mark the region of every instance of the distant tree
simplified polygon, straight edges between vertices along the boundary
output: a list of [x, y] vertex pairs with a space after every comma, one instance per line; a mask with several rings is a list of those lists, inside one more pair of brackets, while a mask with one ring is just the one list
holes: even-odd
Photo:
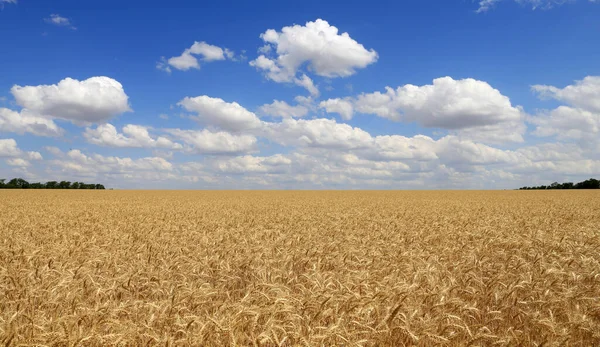
[[30, 185], [27, 181], [21, 178], [14, 178], [9, 181], [8, 186], [9, 186], [14, 189], [28, 189]]
[[600, 181], [592, 178], [581, 182], [580, 182], [575, 185], [575, 189], [600, 189]]
[[600, 189], [600, 180], [594, 179], [593, 177], [589, 179], [575, 184], [572, 182], [566, 182], [561, 184], [557, 182], [555, 182], [548, 186], [543, 185], [539, 186], [529, 187], [523, 187], [518, 189], [523, 190], [534, 190], [557, 189]]
[[562, 184], [562, 189], [573, 189], [574, 187], [574, 183], [572, 182], [567, 182]]
[[13, 178], [7, 184], [6, 179], [0, 179], [0, 189], [105, 189], [104, 185], [98, 184], [89, 184], [82, 182], [77, 182], [63, 181], [59, 182], [55, 181], [50, 181], [45, 183], [39, 182], [35, 182], [31, 183], [21, 178]]

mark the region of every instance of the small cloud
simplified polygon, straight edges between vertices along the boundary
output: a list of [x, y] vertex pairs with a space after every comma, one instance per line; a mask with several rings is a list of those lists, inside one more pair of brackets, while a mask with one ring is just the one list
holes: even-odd
[[169, 119], [169, 116], [166, 114], [160, 114], [159, 117], [160, 119], [167, 120]]
[[160, 61], [156, 63], [156, 69], [164, 71], [170, 74], [172, 71], [165, 57], [161, 57], [161, 59]]
[[4, 8], [4, 4], [17, 4], [17, 0], [0, 0], [0, 9], [3, 9]]
[[73, 30], [74, 30], [78, 29], [72, 25], [70, 19], [63, 17], [58, 14], [51, 14], [50, 17], [44, 19], [45, 22], [49, 24], [55, 25], [57, 26], [68, 27]]
[[[520, 5], [525, 6], [530, 6], [532, 10], [540, 9], [545, 10], [551, 9], [551, 8], [565, 4], [577, 2], [577, 0], [513, 0]], [[495, 7], [497, 3], [498, 3], [504, 0], [478, 0], [479, 8], [475, 11], [478, 13], [484, 13], [490, 10]], [[591, 3], [600, 3], [600, 0], [587, 0]]]

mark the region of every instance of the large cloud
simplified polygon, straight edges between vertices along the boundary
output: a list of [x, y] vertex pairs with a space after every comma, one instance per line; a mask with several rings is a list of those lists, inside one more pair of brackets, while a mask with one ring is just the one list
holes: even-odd
[[[450, 77], [434, 79], [433, 84], [424, 86], [406, 85], [394, 89], [387, 87], [385, 92], [364, 93], [354, 98], [338, 99], [331, 99], [320, 103], [320, 107], [330, 112], [340, 113], [344, 118], [349, 119], [354, 111], [367, 114], [372, 114], [395, 121], [416, 122], [423, 127], [444, 129], [454, 131], [464, 131], [463, 135], [480, 137], [479, 139], [494, 139], [494, 142], [509, 141], [523, 141], [522, 136], [525, 130], [523, 122], [523, 113], [521, 109], [512, 105], [509, 98], [505, 96], [485, 82], [473, 79], [454, 80]], [[502, 130], [510, 128], [508, 132]]]
[[56, 125], [52, 120], [32, 113], [26, 109], [18, 112], [5, 108], [0, 108], [0, 132], [10, 132], [20, 134], [28, 133], [39, 136], [43, 136], [56, 137], [64, 134], [64, 130]]
[[118, 115], [131, 110], [128, 104], [128, 98], [120, 82], [108, 77], [93, 77], [86, 80], [80, 81], [71, 78], [67, 78], [54, 85], [24, 86], [15, 85], [10, 89], [18, 105], [38, 115], [72, 121], [79, 124], [102, 123]]
[[[363, 68], [377, 61], [379, 55], [373, 49], [367, 50], [363, 45], [352, 39], [348, 33], [339, 33], [336, 27], [321, 19], [311, 22], [307, 22], [304, 26], [295, 25], [282, 28], [279, 32], [273, 29], [269, 29], [259, 36], [267, 45], [260, 49], [263, 54], [249, 64], [264, 72], [266, 77], [276, 82], [286, 82], [293, 83], [306, 87], [314, 96], [319, 94], [309, 77], [305, 75], [297, 77], [299, 71], [305, 64], [309, 71], [317, 75], [330, 78], [351, 76], [359, 69]], [[274, 56], [269, 57], [268, 52], [274, 52]]]
[[227, 131], [239, 131], [253, 129], [257, 128], [261, 126], [261, 122], [255, 114], [247, 110], [236, 102], [229, 103], [219, 98], [214, 98], [205, 95], [196, 97], [187, 97], [177, 103], [188, 111], [197, 113], [194, 119], [204, 125], [217, 127]]
[[175, 143], [166, 137], [160, 136], [155, 138], [150, 135], [148, 128], [143, 126], [130, 124], [123, 126], [122, 133], [118, 133], [115, 127], [111, 124], [107, 123], [96, 127], [95, 129], [91, 128], [87, 128], [83, 134], [87, 141], [90, 143], [102, 146], [115, 147], [148, 148], [179, 149], [183, 148], [182, 144]]

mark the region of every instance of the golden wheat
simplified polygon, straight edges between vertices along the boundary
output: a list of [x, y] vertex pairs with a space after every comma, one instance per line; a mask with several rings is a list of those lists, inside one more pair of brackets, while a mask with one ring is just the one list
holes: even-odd
[[223, 192], [155, 191], [48, 191], [0, 191], [0, 341], [7, 346], [57, 345], [62, 346], [148, 345], [179, 346], [468, 346], [600, 346], [600, 194], [592, 191], [490, 192]]

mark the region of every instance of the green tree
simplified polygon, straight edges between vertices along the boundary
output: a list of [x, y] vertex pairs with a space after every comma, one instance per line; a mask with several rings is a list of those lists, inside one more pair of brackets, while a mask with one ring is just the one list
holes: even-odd
[[30, 185], [27, 181], [21, 178], [14, 178], [10, 180], [8, 184], [11, 188], [20, 189], [28, 189]]

